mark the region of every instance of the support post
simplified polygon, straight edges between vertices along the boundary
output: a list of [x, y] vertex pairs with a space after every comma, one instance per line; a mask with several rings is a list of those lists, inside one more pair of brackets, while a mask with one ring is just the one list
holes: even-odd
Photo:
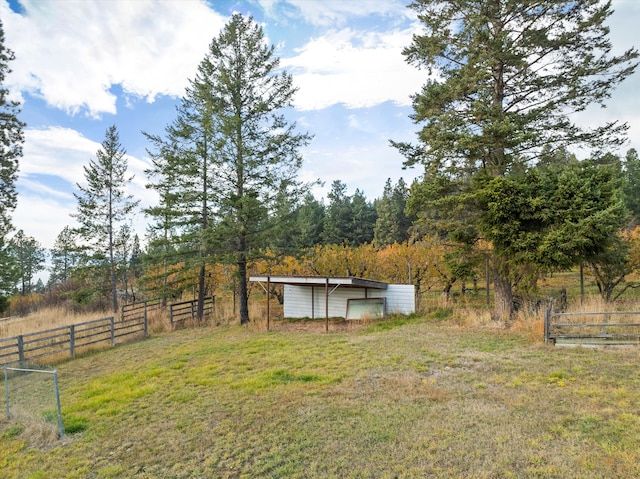
[[549, 340], [551, 315], [553, 310], [553, 300], [550, 300], [548, 304], [547, 308], [545, 312], [544, 327], [544, 344], [548, 344]]
[[329, 278], [325, 278], [325, 323], [326, 321], [325, 328], [326, 332], [328, 332], [329, 328], [329, 309], [328, 305], [329, 297]]
[[10, 419], [10, 415], [9, 396], [9, 392], [8, 371], [7, 366], [5, 363], [4, 367], [5, 387], [5, 391], [6, 411], [7, 419]]
[[21, 365], [25, 363], [24, 344], [23, 337], [24, 336], [21, 335], [17, 336], [17, 344], [18, 350], [19, 362]]
[[75, 359], [75, 326], [71, 324], [70, 329], [70, 354], [72, 359]]
[[266, 293], [267, 307], [267, 331], [271, 330], [270, 329], [270, 276], [267, 276], [267, 289]]
[[58, 381], [57, 371], [54, 371], [53, 373], [55, 389], [58, 417], [59, 430], [60, 434], [60, 438], [64, 437], [64, 430], [62, 416], [60, 400], [59, 388]]
[[490, 307], [490, 290], [491, 280], [490, 276], [489, 257], [488, 253], [485, 253], [485, 259], [486, 293], [486, 304], [489, 309]]
[[580, 286], [581, 304], [584, 304], [585, 297], [584, 282], [584, 265], [582, 261], [580, 264]]
[[111, 345], [112, 347], [115, 346], [115, 332], [114, 317], [110, 317], [110, 321], [111, 337]]

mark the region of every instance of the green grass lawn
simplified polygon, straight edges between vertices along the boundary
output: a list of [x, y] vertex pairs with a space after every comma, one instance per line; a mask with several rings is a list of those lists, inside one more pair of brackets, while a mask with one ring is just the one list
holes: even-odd
[[471, 330], [444, 321], [415, 318], [343, 332], [258, 332], [239, 327], [191, 329], [160, 335], [58, 365], [66, 438], [44, 442], [17, 421], [0, 420], [0, 475], [4, 478], [412, 478], [640, 478], [640, 382], [638, 349], [599, 350], [546, 347], [523, 333], [493, 329]]

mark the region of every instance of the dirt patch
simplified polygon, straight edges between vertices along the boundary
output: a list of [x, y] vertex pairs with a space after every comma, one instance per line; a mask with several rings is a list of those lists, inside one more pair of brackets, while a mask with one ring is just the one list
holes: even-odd
[[295, 321], [279, 319], [277, 320], [271, 320], [269, 330], [272, 331], [294, 331], [314, 333], [324, 333], [328, 331], [330, 333], [354, 331], [362, 329], [368, 325], [368, 321], [362, 321], [338, 319], [330, 319], [327, 326], [326, 320], [322, 319], [313, 320], [309, 319]]

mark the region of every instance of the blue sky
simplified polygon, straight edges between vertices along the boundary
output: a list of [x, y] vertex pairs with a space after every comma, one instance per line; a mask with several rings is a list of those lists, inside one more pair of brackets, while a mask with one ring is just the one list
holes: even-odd
[[[208, 45], [235, 11], [251, 16], [262, 24], [269, 43], [274, 44], [282, 66], [293, 75], [298, 91], [290, 118], [315, 138], [303, 152], [305, 161], [300, 176], [306, 180], [321, 179], [326, 185], [313, 191], [318, 198], [325, 196], [333, 180], [345, 181], [351, 194], [358, 188], [371, 200], [380, 196], [386, 179], [412, 181], [420, 171], [402, 169], [403, 158], [389, 145], [389, 140], [414, 140], [416, 128], [411, 121], [410, 95], [420, 90], [427, 73], [406, 65], [400, 52], [419, 28], [405, 0], [158, 0], [55, 0], [0, 0], [0, 16], [5, 30], [6, 44], [16, 54], [6, 85], [22, 105], [21, 119], [26, 122], [24, 153], [20, 167], [18, 206], [13, 216], [15, 226], [49, 249], [64, 226], [73, 226], [76, 183], [84, 183], [83, 166], [93, 160], [108, 127], [115, 124], [128, 155], [129, 171], [136, 176], [129, 190], [145, 207], [156, 201], [152, 192], [146, 190], [144, 170], [149, 164], [143, 131], [159, 135], [175, 116], [175, 105], [206, 53]], [[628, 122], [630, 142], [620, 153], [631, 147], [640, 150], [640, 72], [618, 89], [605, 110], [592, 108], [577, 120], [586, 125], [596, 125], [613, 118]], [[640, 0], [614, 0], [611, 37], [617, 52], [640, 44], [637, 28], [640, 18]], [[137, 229], [143, 240], [145, 219], [141, 213], [136, 220]]]

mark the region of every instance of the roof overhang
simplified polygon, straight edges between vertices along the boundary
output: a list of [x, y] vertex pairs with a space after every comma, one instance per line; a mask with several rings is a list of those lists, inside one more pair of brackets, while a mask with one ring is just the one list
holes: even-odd
[[264, 283], [275, 283], [300, 286], [326, 286], [324, 285], [357, 288], [367, 288], [384, 290], [388, 288], [388, 283], [360, 278], [350, 277], [330, 277], [308, 276], [251, 276], [248, 281]]

